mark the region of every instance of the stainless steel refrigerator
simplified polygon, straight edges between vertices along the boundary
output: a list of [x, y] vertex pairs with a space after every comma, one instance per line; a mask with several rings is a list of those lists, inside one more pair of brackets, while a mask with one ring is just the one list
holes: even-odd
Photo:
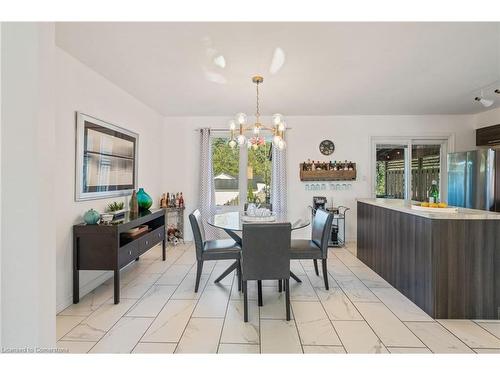
[[482, 149], [480, 150], [448, 154], [448, 205], [463, 207], [500, 212], [500, 191], [496, 191], [500, 188], [500, 167], [499, 163], [500, 155], [500, 149], [497, 153], [494, 149]]

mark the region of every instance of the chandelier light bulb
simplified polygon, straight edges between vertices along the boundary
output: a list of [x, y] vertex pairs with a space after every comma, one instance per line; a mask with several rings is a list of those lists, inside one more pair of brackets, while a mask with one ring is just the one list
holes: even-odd
[[232, 120], [229, 122], [229, 126], [230, 130], [235, 130], [236, 128], [236, 124], [234, 120]]
[[247, 115], [244, 113], [238, 113], [236, 116], [236, 120], [238, 123], [238, 124], [242, 125], [246, 124], [247, 120]]
[[237, 142], [233, 139], [232, 138], [229, 142], [229, 146], [232, 148], [234, 148], [237, 144]]
[[237, 138], [237, 142], [240, 146], [245, 144], [246, 140], [246, 138], [243, 134], [239, 134]]
[[281, 139], [278, 144], [278, 148], [279, 150], [283, 150], [286, 146], [286, 142], [282, 139]]
[[272, 117], [273, 124], [275, 125], [275, 126], [280, 124], [282, 122], [283, 118], [284, 117], [280, 114], [274, 114]]
[[260, 133], [260, 127], [256, 126], [253, 128], [253, 132], [256, 136], [257, 135]]
[[279, 123], [278, 126], [278, 130], [282, 132], [283, 131], [286, 129], [286, 123], [283, 121]]

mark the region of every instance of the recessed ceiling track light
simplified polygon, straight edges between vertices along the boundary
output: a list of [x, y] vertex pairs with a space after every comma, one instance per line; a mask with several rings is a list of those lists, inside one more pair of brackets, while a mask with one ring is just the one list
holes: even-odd
[[496, 89], [494, 92], [497, 94], [500, 94], [500, 89]]
[[490, 107], [494, 102], [495, 101], [487, 99], [480, 97], [475, 97], [475, 100], [479, 102], [485, 107]]
[[475, 98], [474, 100], [479, 102], [480, 103], [485, 107], [489, 107], [494, 104], [494, 100], [486, 99], [485, 99], [483, 95], [483, 91], [481, 89], [481, 95], [476, 97]]

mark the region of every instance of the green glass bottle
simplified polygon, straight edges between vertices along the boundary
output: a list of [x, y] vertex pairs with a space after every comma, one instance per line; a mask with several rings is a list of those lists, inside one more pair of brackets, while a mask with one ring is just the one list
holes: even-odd
[[428, 193], [429, 203], [439, 203], [439, 189], [438, 189], [436, 180], [432, 180], [431, 186]]

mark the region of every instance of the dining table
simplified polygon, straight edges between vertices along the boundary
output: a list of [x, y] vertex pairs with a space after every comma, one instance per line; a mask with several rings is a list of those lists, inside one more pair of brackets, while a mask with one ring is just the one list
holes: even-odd
[[[267, 223], [271, 224], [276, 223], [290, 223], [292, 231], [301, 229], [310, 225], [310, 219], [307, 217], [301, 217], [296, 215], [292, 215], [284, 213], [273, 213], [271, 221], [269, 220], [246, 216], [243, 212], [237, 211], [233, 211], [229, 212], [221, 212], [210, 216], [207, 221], [208, 224], [213, 227], [224, 230], [233, 240], [241, 246], [242, 244], [242, 237], [239, 233], [243, 231], [243, 225], [246, 224], [260, 223], [258, 224]], [[218, 283], [238, 267], [238, 261], [236, 261], [228, 267], [214, 282]], [[300, 278], [292, 272], [290, 272], [290, 276], [297, 282], [302, 282]]]

